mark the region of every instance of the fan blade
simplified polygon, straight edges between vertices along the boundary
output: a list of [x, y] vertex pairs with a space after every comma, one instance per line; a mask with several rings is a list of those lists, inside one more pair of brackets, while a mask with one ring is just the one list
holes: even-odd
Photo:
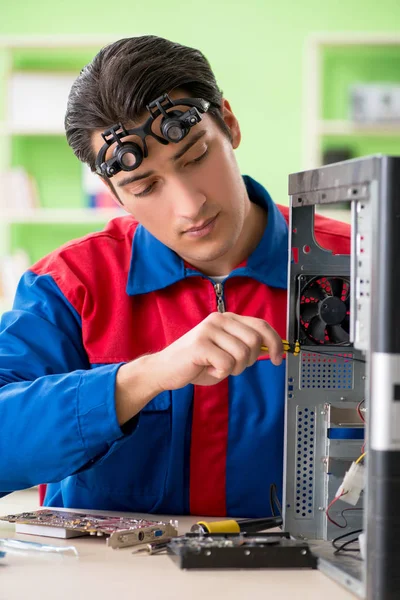
[[332, 291], [331, 295], [341, 298], [343, 287], [343, 280], [340, 278], [328, 278], [327, 280], [329, 283]]
[[312, 303], [305, 303], [301, 304], [300, 309], [300, 314], [301, 318], [303, 321], [308, 323], [311, 319], [317, 316], [318, 316], [319, 311], [318, 307], [318, 303], [314, 303], [310, 302]]
[[316, 301], [321, 301], [325, 299], [327, 295], [327, 293], [320, 287], [316, 285], [312, 286], [314, 287], [306, 287], [306, 289], [302, 292], [302, 296], [309, 299]]
[[349, 333], [350, 329], [350, 320], [349, 315], [346, 315], [346, 316], [340, 325], [345, 332], [348, 333]]
[[318, 341], [325, 342], [325, 324], [320, 317], [314, 317], [311, 322], [307, 330], [307, 334], [308, 334]]
[[350, 342], [349, 341], [349, 334], [343, 329], [342, 325], [335, 325], [331, 326], [328, 326], [327, 329], [328, 335], [331, 342], [335, 344], [344, 343]]

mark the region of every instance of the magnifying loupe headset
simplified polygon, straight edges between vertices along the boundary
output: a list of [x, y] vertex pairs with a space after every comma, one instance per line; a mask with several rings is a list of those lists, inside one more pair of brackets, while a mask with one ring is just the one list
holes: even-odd
[[[146, 137], [151, 136], [161, 144], [178, 143], [187, 136], [193, 126], [200, 122], [202, 118], [201, 114], [207, 112], [211, 103], [201, 98], [183, 98], [172, 100], [166, 93], [145, 106], [151, 115], [144, 124], [136, 128], [127, 130], [121, 123], [112, 126], [101, 134], [105, 142], [98, 153], [95, 164], [97, 173], [104, 177], [110, 178], [121, 171], [132, 171], [138, 168], [142, 162], [148, 155], [148, 148], [146, 142]], [[161, 136], [153, 132], [152, 127], [153, 123], [162, 114], [160, 126]], [[123, 142], [124, 137], [135, 135], [141, 139], [143, 147], [133, 141]], [[110, 159], [105, 160], [108, 148], [117, 143]], [[188, 106], [190, 110], [170, 110], [176, 106]]]

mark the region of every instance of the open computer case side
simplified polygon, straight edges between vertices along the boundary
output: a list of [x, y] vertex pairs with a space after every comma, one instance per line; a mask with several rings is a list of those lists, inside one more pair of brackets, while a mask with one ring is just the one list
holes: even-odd
[[369, 424], [370, 440], [367, 459], [368, 469], [367, 502], [367, 600], [394, 600], [400, 598], [400, 389], [400, 168], [400, 157], [391, 157], [381, 156], [379, 201], [374, 205], [373, 222], [373, 250], [371, 291], [372, 305], [371, 321], [372, 327], [370, 373], [370, 415]]
[[[319, 541], [322, 569], [357, 594], [371, 599], [387, 600], [400, 597], [400, 575], [395, 568], [399, 557], [400, 490], [400, 311], [395, 311], [400, 288], [400, 233], [400, 158], [377, 155], [343, 162], [289, 176], [289, 192], [291, 197], [290, 232], [290, 256], [288, 288], [288, 339], [292, 342], [300, 338], [302, 353], [297, 357], [289, 355], [287, 359], [284, 496], [284, 528], [295, 536]], [[364, 439], [364, 423], [356, 416], [361, 402], [365, 404], [369, 431], [366, 442], [368, 478], [365, 493], [356, 506], [364, 509], [364, 528], [367, 534], [367, 565], [343, 556], [334, 556], [330, 541], [339, 533], [327, 515], [327, 509], [352, 462], [359, 456]], [[315, 205], [344, 201], [351, 204], [352, 231], [351, 255], [336, 255], [320, 246], [314, 235]], [[362, 528], [361, 511], [352, 513], [344, 532]], [[336, 515], [347, 506], [340, 498], [335, 504]]]

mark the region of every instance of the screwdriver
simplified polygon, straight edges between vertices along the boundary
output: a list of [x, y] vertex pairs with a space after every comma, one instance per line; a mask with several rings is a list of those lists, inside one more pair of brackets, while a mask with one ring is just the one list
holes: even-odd
[[[297, 341], [293, 344], [289, 342], [286, 340], [282, 340], [283, 348], [286, 353], [288, 352], [296, 356], [300, 353], [300, 345], [299, 341]], [[269, 348], [268, 347], [263, 345], [261, 348], [262, 351], [269, 352]]]
[[194, 524], [191, 528], [191, 532], [202, 533], [239, 533], [241, 532], [254, 533], [273, 528], [282, 525], [282, 517], [277, 516], [275, 517], [259, 518], [238, 520], [232, 519], [220, 521], [214, 521], [210, 522], [204, 521], [200, 521]]
[[153, 542], [154, 543], [148, 543], [137, 546], [133, 549], [132, 554], [146, 554], [150, 555], [154, 554], [163, 553], [167, 548], [168, 543], [171, 541], [171, 538], [166, 538], [161, 542], [157, 543]]

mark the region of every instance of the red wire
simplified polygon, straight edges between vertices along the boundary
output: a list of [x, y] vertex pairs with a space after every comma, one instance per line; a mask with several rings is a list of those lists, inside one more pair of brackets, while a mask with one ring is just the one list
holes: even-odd
[[365, 423], [365, 419], [361, 412], [360, 408], [363, 403], [364, 403], [364, 398], [362, 401], [358, 403], [357, 408], [357, 412], [359, 416], [363, 423]]
[[339, 496], [335, 497], [329, 504], [326, 510], [326, 515], [329, 521], [330, 522], [336, 526], [340, 528], [346, 528], [347, 526], [347, 521], [345, 526], [338, 523], [330, 517], [329, 512], [334, 503], [338, 501], [341, 497], [347, 493], [348, 492], [342, 492]]
[[[365, 423], [365, 419], [360, 409], [362, 404], [366, 401], [365, 400], [364, 398], [362, 401], [358, 403], [357, 408], [357, 412], [362, 422]], [[364, 440], [364, 443], [361, 449], [361, 454], [363, 454], [365, 449], [365, 445], [366, 443]]]

